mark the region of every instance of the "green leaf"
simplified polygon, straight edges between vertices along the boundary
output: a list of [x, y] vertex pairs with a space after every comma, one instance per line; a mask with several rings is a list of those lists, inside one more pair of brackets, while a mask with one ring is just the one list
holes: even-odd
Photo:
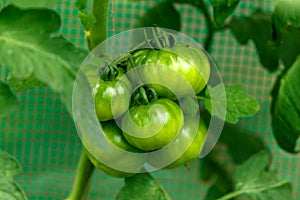
[[96, 22], [96, 18], [95, 17], [92, 13], [88, 13], [86, 9], [87, 7], [87, 0], [76, 0], [76, 2], [75, 4], [79, 11], [79, 17], [83, 26], [85, 30], [89, 30]]
[[13, 178], [18, 174], [20, 173], [21, 169], [21, 167], [19, 163], [16, 159], [16, 158], [0, 149], [0, 199], [11, 200], [27, 200], [27, 198], [24, 192], [17, 184], [13, 182]]
[[213, 7], [214, 14], [214, 18], [217, 25], [219, 26], [223, 25], [225, 21], [233, 12], [238, 4], [240, 0], [210, 0], [211, 3]]
[[[223, 130], [221, 136], [220, 134], [219, 142], [226, 146], [228, 152], [232, 158], [232, 159], [235, 164], [240, 164], [246, 161], [249, 157], [258, 152], [262, 150], [266, 149], [266, 147], [261, 138], [257, 137], [253, 132], [247, 132], [241, 129], [239, 126], [226, 123], [224, 126]], [[231, 139], [234, 138], [234, 140]]]
[[85, 4], [87, 4], [87, 0], [76, 0], [75, 4], [78, 9], [78, 10], [82, 10], [86, 9], [87, 5]]
[[21, 169], [21, 167], [19, 163], [16, 159], [16, 158], [9, 154], [5, 152], [0, 149], [0, 179], [3, 178], [7, 178], [8, 180], [12, 180], [16, 175], [20, 173]]
[[37, 88], [45, 87], [46, 85], [39, 80], [34, 77], [32, 75], [25, 79], [20, 79], [10, 76], [8, 78], [8, 82], [9, 84], [14, 90], [19, 91], [28, 89]]
[[261, 151], [251, 157], [241, 165], [242, 166], [237, 167], [235, 174], [236, 178], [236, 182], [238, 183], [237, 188], [243, 188], [245, 183], [252, 183], [257, 181], [257, 179], [262, 172], [265, 173], [265, 171], [269, 165], [270, 163], [270, 156], [268, 152], [266, 151]]
[[230, 23], [229, 26], [233, 34], [240, 44], [245, 44], [251, 39], [254, 43], [258, 52], [261, 64], [267, 69], [271, 72], [277, 70], [279, 66], [279, 62], [278, 49], [274, 40], [273, 39], [273, 32], [271, 20], [271, 15], [258, 10], [256, 10], [250, 17], [238, 18], [233, 18]]
[[19, 102], [17, 98], [11, 90], [9, 86], [1, 81], [0, 82], [0, 106], [1, 108], [0, 113], [0, 117], [6, 116], [6, 115], [11, 113], [15, 111], [19, 106]]
[[224, 182], [219, 180], [221, 180], [221, 178], [218, 178], [216, 182], [217, 183], [215, 183], [209, 187], [206, 194], [204, 198], [204, 200], [215, 200], [220, 197], [229, 192], [228, 188], [229, 187], [223, 184], [225, 183], [218, 183], [220, 182]]
[[[214, 200], [226, 194], [234, 189], [234, 177], [231, 175], [233, 174], [231, 170], [236, 164], [240, 164], [246, 161], [250, 157], [261, 150], [265, 150], [266, 148], [261, 139], [254, 134], [250, 132], [246, 132], [237, 125], [233, 125], [225, 123], [222, 133], [220, 136], [218, 143], [209, 155], [204, 158], [200, 160], [200, 179], [206, 182], [210, 182], [216, 180], [206, 193], [205, 200]], [[223, 155], [228, 155], [228, 158]], [[223, 150], [226, 149], [226, 152]]]
[[297, 139], [299, 139], [300, 133], [300, 106], [299, 102], [300, 96], [300, 58], [299, 56], [292, 66], [280, 80], [280, 83], [278, 92], [277, 97], [273, 99], [274, 110], [272, 118], [272, 122], [273, 132], [277, 142], [281, 147], [287, 151], [295, 153], [299, 151], [299, 147], [297, 149]]
[[214, 200], [223, 195], [224, 195], [223, 191], [221, 191], [219, 187], [214, 184], [210, 186], [207, 191], [206, 196], [205, 194], [204, 200]]
[[299, 27], [300, 25], [300, 1], [298, 0], [276, 0], [275, 3], [275, 8], [273, 14], [273, 16], [277, 19], [275, 20], [279, 20], [279, 23], [283, 25], [291, 25], [297, 27]]
[[18, 79], [26, 79], [32, 76], [49, 86], [53, 90], [61, 94], [62, 100], [65, 104], [70, 112], [71, 110], [73, 84], [75, 77], [77, 68], [86, 56], [87, 52], [76, 48], [62, 37], [51, 38], [51, 34], [59, 29], [60, 25], [60, 18], [54, 11], [45, 9], [35, 9], [21, 10], [13, 6], [9, 6], [0, 11], [0, 43], [2, 44], [0, 50], [0, 62], [9, 69], [12, 76]]
[[199, 173], [201, 181], [210, 182], [214, 181], [214, 183], [208, 190], [204, 199], [207, 200], [214, 200], [223, 195], [233, 190], [233, 177], [231, 176], [231, 172], [228, 171], [224, 165], [224, 163], [219, 159], [218, 155], [223, 154], [223, 153], [218, 150], [214, 149], [209, 155], [200, 160], [199, 159], [200, 164]]
[[284, 30], [275, 31], [272, 22], [270, 13], [265, 13], [261, 11], [257, 10], [250, 17], [238, 18], [233, 18], [229, 26], [233, 34], [240, 44], [246, 44], [249, 40], [253, 40], [260, 58], [260, 61], [263, 66], [271, 72], [278, 70], [279, 64], [279, 59], [281, 59], [283, 63], [286, 67], [290, 67], [295, 60], [298, 54], [300, 54], [300, 48], [297, 47], [300, 46], [300, 28], [290, 27], [285, 27]]
[[232, 183], [232, 178], [228, 172], [225, 168], [221, 161], [221, 160], [218, 159], [218, 155], [221, 153], [218, 149], [214, 149], [209, 155], [200, 160], [199, 159], [200, 165], [199, 171], [200, 179], [201, 180], [206, 182], [211, 181], [216, 177], [222, 177], [222, 180], [225, 184], [230, 186]]
[[[216, 180], [206, 193], [205, 200], [214, 200], [226, 194], [234, 189], [234, 185], [232, 173], [229, 169], [233, 168], [236, 164], [240, 164], [246, 161], [250, 157], [254, 154], [266, 148], [262, 141], [259, 138], [255, 137], [253, 133], [246, 132], [242, 130], [236, 125], [234, 126], [226, 123], [220, 136], [219, 141], [215, 148], [209, 155], [204, 158], [200, 160], [200, 179], [206, 182]], [[228, 152], [228, 159], [220, 156], [221, 154], [224, 155], [224, 146], [226, 150], [226, 156]]]
[[27, 198], [23, 190], [15, 183], [8, 181], [5, 179], [0, 177], [0, 199], [7, 200], [27, 200]]
[[55, 4], [61, 1], [62, 0], [10, 0], [7, 2], [10, 2], [15, 5], [21, 8], [47, 8], [51, 7]]
[[283, 63], [286, 67], [290, 67], [293, 64], [297, 57], [300, 53], [300, 47], [299, 49], [300, 43], [300, 28], [288, 27], [287, 27], [281, 37], [281, 43], [279, 47], [278, 46], [279, 56]]
[[173, 2], [180, 3], [184, 3], [193, 4], [198, 1], [192, 0], [170, 0]]
[[83, 26], [85, 30], [89, 30], [96, 22], [96, 19], [94, 15], [93, 14], [89, 14], [82, 11], [79, 12], [79, 17]]
[[274, 112], [275, 103], [277, 98], [278, 92], [280, 87], [280, 83], [281, 79], [283, 76], [292, 65], [295, 61], [298, 55], [300, 55], [300, 48], [297, 47], [300, 46], [300, 28], [288, 27], [287, 26], [284, 33], [281, 37], [281, 44], [279, 47], [279, 55], [283, 63], [286, 67], [282, 72], [278, 75], [272, 90], [271, 93], [272, 97], [271, 108], [271, 114], [275, 113]]
[[[220, 84], [214, 87], [208, 86], [205, 92], [205, 96], [207, 97], [204, 102], [205, 104], [205, 108], [209, 111], [211, 115], [219, 117], [220, 119], [224, 119], [223, 112], [225, 105], [226, 107], [226, 115], [225, 120], [230, 123], [234, 124], [237, 123], [240, 117], [245, 117], [253, 115], [260, 109], [258, 102], [252, 97], [245, 93], [240, 85], [226, 86], [225, 89], [225, 94], [223, 89], [223, 85]], [[212, 105], [215, 107], [212, 109]]]
[[291, 186], [289, 182], [285, 181], [278, 180], [275, 173], [266, 170], [270, 163], [270, 155], [265, 151], [261, 151], [251, 157], [244, 163], [241, 166], [237, 167], [235, 175], [236, 181], [236, 185], [234, 191], [218, 199], [219, 200], [227, 200], [239, 196], [243, 195], [247, 196], [251, 199], [260, 200], [265, 200], [269, 199], [276, 200], [288, 199], [292, 199], [292, 192]]
[[281, 44], [282, 36], [285, 32], [287, 28], [292, 27], [299, 27], [300, 25], [300, 11], [299, 13], [300, 7], [300, 2], [297, 0], [277, 0], [275, 3], [275, 8], [272, 16], [272, 20], [274, 28], [274, 40], [275, 38], [277, 44]]
[[145, 200], [169, 200], [171, 199], [161, 186], [147, 173], [143, 173], [145, 174], [138, 174], [131, 177], [125, 179], [125, 184], [121, 190], [116, 197], [116, 200], [138, 200], [142, 199]]
[[137, 22], [135, 26], [136, 27], [149, 27], [156, 26], [160, 27], [167, 28], [179, 31], [180, 29], [180, 15], [177, 11], [171, 1], [164, 1], [159, 3], [158, 3], [144, 14]]

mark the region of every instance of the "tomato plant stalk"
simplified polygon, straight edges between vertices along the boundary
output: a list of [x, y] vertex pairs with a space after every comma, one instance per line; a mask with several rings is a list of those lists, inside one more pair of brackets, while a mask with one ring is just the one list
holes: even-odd
[[109, 0], [93, 0], [92, 3], [92, 13], [94, 16], [96, 20], [96, 21], [87, 34], [87, 39], [89, 47], [90, 51], [91, 50], [96, 47], [96, 46], [107, 38], [107, 22], [108, 10], [108, 6]]
[[213, 22], [213, 21], [207, 8], [204, 3], [205, 2], [201, 0], [197, 2], [196, 6], [200, 9], [201, 9], [205, 18], [207, 29], [208, 27], [208, 31], [206, 39], [204, 44], [204, 48], [205, 48], [207, 52], [210, 52], [210, 47], [212, 42], [213, 36], [214, 38], [215, 28]]
[[71, 192], [66, 200], [77, 200], [82, 199], [82, 198], [87, 191], [87, 186], [89, 182], [91, 176], [94, 170], [94, 168], [93, 164], [92, 164], [84, 151], [82, 151], [80, 159], [78, 163], [77, 172], [75, 180], [73, 184]]
[[[95, 47], [107, 38], [107, 22], [108, 6], [109, 0], [92, 0], [92, 13], [97, 21], [93, 25], [90, 30], [86, 32], [87, 37], [88, 46], [90, 50], [94, 49]], [[88, 189], [89, 182], [95, 168], [95, 167], [91, 162], [87, 156], [84, 150], [82, 150], [81, 156], [78, 163], [76, 175], [70, 194], [66, 200], [81, 200], [86, 193]]]

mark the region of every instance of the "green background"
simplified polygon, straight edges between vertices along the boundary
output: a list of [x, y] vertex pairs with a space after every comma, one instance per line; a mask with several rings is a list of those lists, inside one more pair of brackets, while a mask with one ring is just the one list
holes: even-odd
[[[17, 93], [21, 103], [20, 109], [7, 117], [0, 119], [0, 147], [17, 157], [23, 167], [23, 172], [16, 180], [22, 187], [30, 199], [64, 199], [67, 195], [75, 176], [76, 164], [79, 158], [81, 150], [81, 144], [72, 120], [56, 94], [48, 88], [27, 90]], [[300, 195], [299, 176], [300, 159], [298, 155], [291, 155], [279, 149], [273, 136], [270, 124], [270, 115], [269, 111], [271, 98], [270, 92], [276, 78], [275, 74], [271, 74], [261, 67], [253, 42], [249, 42], [244, 47], [238, 44], [228, 29], [215, 35], [213, 42], [211, 55], [219, 67], [225, 84], [241, 84], [246, 91], [259, 100], [262, 109], [254, 117], [243, 119], [240, 124], [243, 130], [262, 136], [273, 154], [272, 168], [278, 171], [279, 177], [291, 181], [294, 187], [293, 192], [296, 197]], [[174, 199], [201, 199], [205, 194], [209, 183], [200, 182], [198, 178], [198, 162], [194, 161], [189, 171], [183, 167], [175, 170], [155, 172], [154, 175]], [[143, 1], [135, 3], [128, 1], [111, 1], [109, 16], [109, 36], [132, 28], [137, 19], [147, 10], [156, 3], [152, 1]], [[84, 37], [84, 33], [78, 18], [78, 14], [73, 1], [63, 1], [53, 7], [59, 13], [62, 19], [62, 26], [60, 32], [68, 39], [73, 42], [79, 47], [87, 48]], [[180, 4], [175, 7], [181, 14], [182, 27], [181, 31], [202, 43], [205, 37], [206, 31], [203, 15], [197, 10], [191, 6]], [[93, 176], [90, 188], [89, 199], [112, 199], [119, 190], [123, 184], [123, 179], [112, 178], [97, 169]], [[273, 11], [273, 1], [252, 0], [242, 0], [235, 11], [234, 16], [249, 16], [253, 10], [259, 8], [266, 11]], [[0, 79], [5, 79], [7, 72], [2, 65], [0, 71]]]

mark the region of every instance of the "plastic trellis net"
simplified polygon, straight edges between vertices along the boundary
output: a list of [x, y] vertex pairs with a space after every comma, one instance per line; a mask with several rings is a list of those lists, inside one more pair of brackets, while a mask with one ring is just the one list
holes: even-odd
[[[16, 181], [22, 186], [30, 200], [57, 199], [62, 199], [66, 197], [71, 188], [75, 175], [76, 166], [81, 152], [81, 144], [76, 132], [74, 124], [57, 94], [46, 88], [41, 88], [18, 92], [21, 104], [20, 110], [0, 120], [0, 147], [17, 157], [23, 167], [23, 171]], [[299, 173], [300, 161], [297, 156], [291, 156], [279, 149], [272, 135], [269, 110], [271, 101], [270, 92], [276, 76], [269, 73], [261, 67], [254, 44], [250, 41], [244, 46], [239, 45], [229, 29], [216, 34], [213, 42], [211, 55], [219, 67], [225, 84], [241, 84], [248, 93], [258, 99], [261, 106], [259, 113], [254, 117], [243, 119], [240, 123], [243, 129], [257, 135], [262, 135], [273, 154], [273, 163], [280, 177], [291, 181], [294, 187], [293, 189], [295, 197], [300, 195]], [[200, 182], [198, 177], [199, 163], [196, 161], [191, 164], [191, 169], [187, 170], [183, 167], [173, 170], [163, 170], [153, 174], [174, 199], [201, 199], [205, 195], [208, 185]], [[132, 28], [137, 19], [156, 2], [141, 1], [136, 3], [128, 1], [111, 1], [109, 16], [109, 36]], [[82, 28], [78, 16], [78, 12], [73, 1], [62, 1], [62, 3], [56, 4], [54, 8], [60, 15], [62, 19], [61, 33], [68, 39], [80, 47], [87, 48]], [[203, 43], [206, 31], [203, 15], [192, 6], [181, 4], [175, 6], [181, 14], [182, 27], [180, 31]], [[99, 170], [95, 170], [90, 187], [89, 199], [113, 199], [123, 184], [123, 179], [117, 179], [109, 177]], [[254, 1], [241, 1], [233, 15], [238, 16], [248, 16], [257, 8], [267, 11], [273, 10], [273, 2], [256, 0]], [[0, 77], [4, 78], [7, 73], [3, 65], [0, 69]]]

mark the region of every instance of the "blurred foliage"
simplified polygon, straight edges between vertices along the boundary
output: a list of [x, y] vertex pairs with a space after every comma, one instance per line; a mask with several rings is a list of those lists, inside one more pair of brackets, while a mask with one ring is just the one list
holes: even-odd
[[11, 155], [5, 152], [0, 149], [0, 199], [7, 200], [27, 200], [27, 198], [24, 192], [14, 181], [15, 176], [19, 174], [21, 170], [21, 167], [18, 161]]
[[[210, 0], [214, 16], [210, 16], [209, 9], [202, 0], [165, 0], [156, 4], [142, 15], [135, 27], [156, 26], [177, 30], [181, 29], [181, 14], [176, 8], [174, 3], [187, 3], [198, 9], [204, 16], [208, 31], [205, 47], [208, 52], [215, 32], [229, 28], [239, 43], [243, 45], [252, 40], [256, 47], [262, 66], [270, 72], [279, 73], [277, 81], [272, 92], [273, 101], [271, 110], [274, 135], [280, 147], [290, 152], [298, 152], [296, 146], [300, 131], [300, 108], [298, 103], [300, 96], [300, 59], [296, 59], [300, 52], [300, 2], [296, 0], [276, 0], [274, 12], [268, 13], [257, 10], [248, 17], [230, 17], [240, 0]], [[0, 95], [1, 117], [17, 109], [18, 101], [13, 91], [37, 87], [47, 86], [61, 95], [62, 100], [70, 112], [73, 83], [78, 66], [88, 52], [77, 48], [61, 36], [53, 36], [59, 29], [61, 24], [60, 17], [50, 7], [59, 1], [41, 0], [37, 1], [25, 0], [10, 0], [11, 5], [2, 8], [0, 14], [0, 43], [3, 44], [0, 49], [0, 64], [7, 67], [10, 72], [9, 85], [0, 80]], [[250, 199], [291, 199], [291, 186], [288, 182], [277, 179], [274, 172], [269, 171], [270, 161], [270, 154], [263, 150], [267, 148], [259, 138], [250, 133], [246, 133], [231, 125], [226, 125], [218, 143], [216, 147], [208, 156], [201, 160], [200, 179], [212, 183], [205, 198], [207, 200], [219, 198], [224, 200], [245, 194]], [[124, 188], [118, 194], [117, 199], [123, 199], [134, 196], [155, 199], [153, 198], [169, 199], [162, 187], [148, 174], [142, 174], [126, 179]], [[7, 160], [7, 154], [1, 152], [0, 161], [0, 196], [13, 194], [20, 199], [26, 199], [24, 193], [12, 180], [18, 169], [14, 167], [16, 163], [14, 159]], [[95, 18], [86, 11], [86, 0], [77, 0], [76, 4], [79, 10], [81, 21], [85, 29], [89, 29], [95, 22]], [[227, 156], [230, 160], [228, 169], [218, 155], [224, 155], [223, 148], [225, 148]], [[12, 172], [3, 171], [7, 166], [13, 170]], [[9, 188], [7, 194], [3, 194], [3, 188]], [[236, 122], [236, 116], [228, 121]], [[4, 161], [10, 165], [3, 165]]]

